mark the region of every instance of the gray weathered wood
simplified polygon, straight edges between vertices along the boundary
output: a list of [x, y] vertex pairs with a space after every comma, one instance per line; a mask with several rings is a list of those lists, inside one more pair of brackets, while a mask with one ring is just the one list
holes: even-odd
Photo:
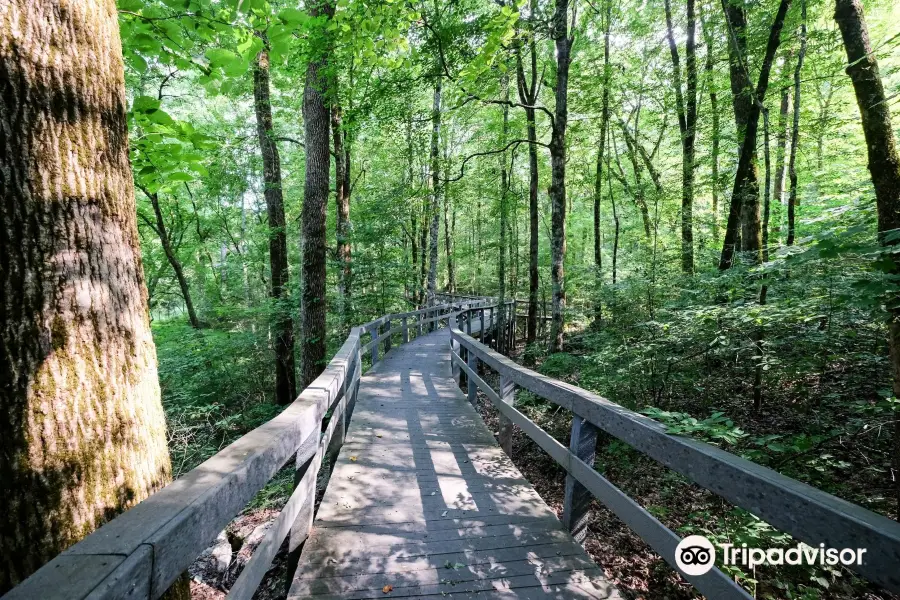
[[[579, 543], [583, 543], [587, 533], [587, 527], [590, 517], [590, 505], [593, 497], [590, 491], [576, 479], [573, 475], [569, 474], [566, 479], [562, 523]], [[593, 465], [596, 453], [597, 429], [594, 425], [577, 415], [573, 415], [570, 438], [570, 451], [587, 465]]]
[[408, 343], [410, 340], [409, 334], [408, 319], [409, 317], [406, 315], [402, 315], [402, 343]]
[[[498, 435], [500, 447], [509, 457], [512, 457], [513, 423], [506, 417], [502, 415], [499, 420], [500, 425]], [[515, 404], [515, 392], [516, 386], [512, 381], [505, 377], [501, 376], [500, 380], [499, 401], [514, 406]]]

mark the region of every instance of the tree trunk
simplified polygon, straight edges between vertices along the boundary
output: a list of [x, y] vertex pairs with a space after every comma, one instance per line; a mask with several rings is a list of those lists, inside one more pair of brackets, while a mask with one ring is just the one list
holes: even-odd
[[[325, 53], [321, 53], [312, 58], [307, 66], [302, 108], [306, 157], [304, 199], [302, 210], [303, 247], [302, 308], [302, 334], [301, 357], [302, 366], [301, 389], [307, 387], [324, 369], [326, 350], [326, 216], [329, 191], [330, 165], [330, 112], [326, 98], [328, 94]], [[329, 0], [313, 4], [309, 9], [311, 16], [316, 17], [323, 15], [333, 18], [334, 4]]]
[[552, 32], [556, 50], [557, 67], [555, 93], [555, 107], [550, 146], [552, 178], [549, 193], [551, 201], [551, 269], [552, 303], [550, 345], [550, 352], [559, 352], [563, 351], [564, 335], [564, 322], [566, 299], [564, 268], [566, 249], [566, 211], [567, 207], [565, 175], [566, 167], [566, 153], [565, 140], [567, 124], [568, 77], [570, 64], [570, 52], [572, 41], [568, 32], [568, 0], [556, 0], [552, 26]]
[[350, 223], [349, 224], [350, 206], [349, 150], [345, 146], [346, 137], [342, 122], [342, 111], [340, 105], [336, 104], [331, 108], [331, 121], [335, 168], [336, 235], [336, 241], [338, 265], [338, 287], [339, 303], [338, 310], [343, 331], [348, 331], [352, 324], [351, 280], [352, 275], [351, 266]]
[[[506, 353], [505, 336], [501, 333], [506, 331], [506, 316], [505, 305], [506, 295], [507, 263], [506, 258], [507, 242], [508, 209], [507, 200], [511, 174], [507, 169], [507, 151], [500, 153], [500, 171], [501, 175], [499, 204], [500, 222], [498, 275], [498, 295], [499, 309], [497, 331], [501, 332], [497, 338], [497, 350], [502, 353]], [[502, 121], [500, 145], [504, 148], [507, 143], [509, 124], [509, 80], [508, 71], [504, 71], [501, 77], [500, 85], [502, 97]]]
[[720, 136], [720, 128], [717, 89], [715, 84], [714, 63], [714, 37], [711, 26], [703, 19], [701, 13], [701, 25], [706, 45], [705, 70], [709, 92], [710, 110], [712, 121], [711, 139], [712, 144], [711, 151], [711, 190], [712, 232], [714, 241], [718, 242], [720, 237], [719, 226], [719, 173], [718, 164]]
[[801, 73], [807, 46], [806, 23], [806, 1], [802, 0], [801, 44], [794, 74], [793, 118], [788, 171], [789, 181], [789, 193], [787, 210], [788, 214], [788, 231], [786, 245], [790, 246], [794, 244], [796, 232], [796, 221], [795, 214], [797, 203], [797, 186], [798, 182], [796, 170], [796, 159], [799, 140], [800, 98]]
[[[536, 44], [533, 30], [529, 27], [528, 36], [528, 43], [530, 58], [530, 72], [528, 81], [525, 76], [521, 45], [517, 45], [517, 85], [520, 101], [525, 107], [529, 165], [529, 290], [526, 327], [526, 345], [534, 344], [537, 336], [538, 302], [539, 284], [538, 268], [539, 248], [539, 222], [538, 205], [539, 171], [537, 149], [536, 120], [536, 110], [533, 105], [536, 101], [538, 78]], [[535, 15], [536, 0], [530, 0], [530, 15]], [[533, 364], [532, 353], [526, 353], [525, 360]]]
[[611, 79], [610, 58], [610, 41], [612, 10], [612, 0], [607, 0], [606, 4], [604, 28], [604, 56], [603, 89], [601, 103], [601, 116], [600, 139], [597, 156], [595, 177], [593, 217], [595, 284], [595, 322], [599, 325], [602, 321], [602, 300], [600, 294], [602, 286], [602, 243], [600, 222], [601, 212], [602, 187], [603, 183], [602, 176], [605, 148], [609, 123], [609, 88]]
[[785, 160], [786, 156], [787, 130], [787, 122], [790, 109], [790, 88], [787, 84], [792, 56], [790, 49], [785, 55], [782, 78], [782, 89], [776, 137], [776, 145], [775, 170], [773, 200], [781, 204], [784, 204], [784, 188], [786, 168]]
[[442, 79], [439, 73], [435, 80], [432, 113], [432, 129], [430, 153], [431, 199], [429, 210], [430, 225], [429, 232], [430, 237], [429, 244], [429, 262], [427, 286], [427, 302], [429, 306], [434, 306], [435, 300], [438, 255], [440, 208], [439, 141], [441, 121], [441, 105]]
[[155, 229], [167, 259], [175, 274], [186, 308], [191, 326], [199, 330], [201, 326], [194, 307], [188, 283], [180, 260], [167, 230], [161, 209], [158, 193], [143, 189], [144, 194], [150, 199], [154, 211], [155, 221]]
[[[742, 119], [745, 125], [741, 139], [741, 148], [734, 183], [726, 233], [719, 265], [721, 271], [730, 268], [733, 264], [738, 226], [743, 213], [744, 223], [741, 233], [743, 247], [755, 262], [760, 260], [759, 219], [759, 189], [756, 171], [756, 155], [755, 151], [760, 114], [769, 82], [769, 76], [776, 52], [780, 43], [780, 35], [791, 0], [781, 0], [771, 28], [754, 96], [744, 106], [741, 91], [744, 87], [737, 87], [735, 99], [735, 116], [740, 131]], [[733, 39], [730, 48], [738, 46], [746, 26], [746, 19], [743, 10], [726, 3], [726, 16], [732, 24], [738, 43]], [[732, 58], [732, 88], [735, 92], [735, 69], [745, 73], [738, 78], [738, 83], [749, 81], [743, 61], [747, 52], [740, 52]], [[740, 19], [733, 13], [740, 13]], [[740, 118], [745, 114], [747, 119]]]
[[[875, 192], [878, 215], [879, 238], [883, 244], [891, 246], [898, 244], [898, 237], [886, 235], [900, 229], [900, 160], [893, 131], [889, 105], [869, 38], [861, 0], [837, 0], [835, 16], [843, 38], [849, 65], [847, 72], [852, 81], [860, 111], [867, 149], [869, 167]], [[900, 397], [900, 310], [895, 301], [890, 303], [889, 336], [890, 352], [894, 397]], [[895, 421], [893, 436], [894, 449], [893, 460], [894, 473], [900, 472], [900, 421]], [[897, 505], [897, 518], [900, 519], [900, 478], [894, 477], [894, 482]], [[895, 261], [889, 274], [895, 277], [899, 274]]]
[[449, 192], [450, 167], [449, 144], [448, 136], [444, 135], [443, 150], [444, 185], [442, 186], [445, 236], [445, 248], [447, 268], [447, 291], [452, 294], [456, 292], [456, 282], [455, 265], [453, 257], [455, 242], [455, 224], [456, 218], [455, 205], [451, 206], [452, 201]]
[[275, 142], [270, 95], [269, 70], [269, 55], [265, 49], [258, 54], [254, 74], [254, 91], [257, 131], [263, 162], [264, 195], [267, 209], [269, 232], [270, 294], [274, 301], [275, 364], [275, 401], [281, 405], [290, 404], [296, 397], [296, 375], [295, 370], [293, 321], [289, 308], [284, 304], [289, 292], [289, 276], [287, 250], [286, 227], [279, 153]]
[[113, 0], [72, 0], [63, 6], [50, 0], [6, 0], [0, 6], [0, 276], [0, 479], [3, 489], [0, 500], [0, 595], [23, 580], [46, 562], [122, 511], [134, 506], [170, 481], [171, 469], [139, 245], [126, 124], [126, 98], [117, 10]]
[[694, 269], [692, 216], [693, 212], [694, 166], [697, 107], [697, 80], [695, 34], [696, 30], [696, 20], [694, 0], [687, 0], [687, 35], [685, 51], [686, 61], [686, 99], [682, 93], [680, 59], [673, 31], [671, 4], [670, 0], [664, 0], [667, 35], [673, 66], [673, 87], [675, 92], [676, 106], [682, 145], [682, 205], [681, 218], [682, 240], [682, 273], [692, 274]]

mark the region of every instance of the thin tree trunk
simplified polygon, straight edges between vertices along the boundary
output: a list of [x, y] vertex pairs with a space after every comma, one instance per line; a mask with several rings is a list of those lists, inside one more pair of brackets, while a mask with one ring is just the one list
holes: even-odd
[[142, 190], [150, 200], [154, 211], [155, 221], [155, 230], [159, 238], [165, 254], [175, 274], [184, 301], [190, 324], [194, 329], [200, 329], [201, 326], [194, 307], [188, 283], [184, 272], [182, 263], [178, 257], [165, 224], [159, 200], [158, 193], [147, 190]]
[[786, 168], [785, 160], [786, 156], [787, 130], [788, 115], [790, 110], [790, 87], [787, 82], [790, 71], [790, 65], [792, 57], [792, 53], [789, 49], [785, 54], [782, 77], [781, 75], [782, 89], [776, 137], [776, 145], [775, 170], [773, 200], [781, 204], [784, 204], [784, 188]]
[[551, 269], [552, 301], [550, 347], [550, 352], [562, 352], [564, 342], [564, 324], [566, 301], [564, 266], [566, 250], [566, 213], [567, 205], [565, 175], [566, 169], [566, 153], [565, 140], [568, 116], [568, 78], [571, 59], [570, 52], [573, 39], [568, 36], [568, 0], [556, 0], [552, 26], [552, 32], [556, 50], [557, 67], [555, 93], [555, 107], [550, 146], [552, 178], [549, 193], [551, 201]]
[[612, 13], [612, 0], [606, 0], [604, 30], [604, 62], [603, 89], [601, 103], [601, 116], [600, 141], [598, 148], [595, 179], [593, 217], [595, 284], [595, 308], [594, 315], [595, 323], [599, 325], [602, 321], [602, 301], [600, 293], [602, 286], [602, 243], [600, 222], [601, 218], [601, 207], [603, 180], [602, 175], [605, 148], [609, 122], [609, 88], [611, 79], [610, 56], [610, 40]]
[[455, 241], [454, 237], [455, 233], [455, 206], [451, 207], [451, 201], [449, 191], [450, 166], [449, 151], [449, 136], [445, 135], [443, 141], [443, 150], [444, 184], [442, 188], [443, 201], [445, 240], [445, 249], [447, 268], [447, 291], [452, 294], [456, 292], [456, 283], [455, 266], [453, 258], [453, 254]]
[[796, 213], [798, 180], [796, 170], [796, 159], [799, 140], [800, 98], [801, 72], [807, 46], [806, 21], [806, 1], [802, 0], [801, 43], [796, 67], [794, 73], [793, 118], [788, 171], [789, 181], [789, 193], [787, 210], [788, 214], [788, 231], [786, 245], [790, 246], [794, 244], [796, 236]]
[[[847, 72], [852, 81], [861, 115], [868, 156], [868, 164], [875, 192], [878, 215], [879, 238], [883, 244], [892, 246], [898, 243], [897, 235], [887, 237], [888, 233], [900, 230], [900, 160], [893, 131], [889, 105], [869, 38], [861, 0], [837, 0], [835, 16], [843, 38], [849, 65]], [[890, 309], [889, 334], [890, 354], [894, 397], [900, 397], [900, 310], [894, 301]], [[893, 471], [900, 474], [900, 419], [895, 422], [893, 436], [894, 449], [893, 458]], [[900, 478], [894, 476], [894, 482], [897, 505], [897, 518], [900, 519]], [[896, 277], [897, 273], [895, 262], [891, 274]]]
[[0, 277], [0, 482], [0, 595], [106, 521], [142, 501], [171, 480], [171, 469], [139, 243], [126, 122], [126, 95], [118, 18], [114, 0], [72, 0], [63, 4], [51, 0], [5, 0], [0, 6]]
[[[534, 33], [529, 24], [528, 45], [530, 56], [530, 78], [526, 79], [523, 62], [521, 45], [517, 46], [517, 84], [520, 101], [525, 107], [529, 163], [529, 290], [526, 329], [526, 345], [534, 344], [537, 336], [538, 302], [539, 284], [538, 268], [539, 248], [539, 226], [538, 203], [539, 173], [537, 150], [536, 111], [534, 107], [537, 97], [538, 74], [537, 69], [537, 54]], [[536, 0], [530, 0], [530, 16], [534, 16], [536, 9]], [[529, 364], [533, 364], [533, 355], [526, 352], [525, 359]]]
[[[744, 249], [750, 253], [755, 262], [759, 262], [759, 228], [750, 222], [755, 219], [758, 226], [759, 187], [756, 172], [756, 155], [755, 151], [760, 113], [769, 82], [769, 76], [776, 52], [780, 43], [780, 35], [791, 0], [781, 0], [780, 4], [771, 28], [754, 96], [750, 99], [746, 114], [745, 127], [741, 143], [741, 149], [735, 177], [726, 232], [719, 268], [723, 270], [730, 268], [733, 263], [739, 221], [743, 212], [745, 219], [743, 230], [741, 234]], [[742, 61], [746, 59], [746, 53], [739, 53], [732, 61], [732, 86], [734, 91], [735, 83], [734, 68], [746, 72], [746, 66]], [[734, 7], [726, 1], [726, 16], [734, 25]], [[735, 114], [738, 121], [738, 98], [735, 97]], [[745, 75], [739, 81], [749, 81], [749, 77]], [[741, 27], [733, 27], [733, 33], [739, 31]], [[737, 92], [740, 97], [743, 88], [738, 88]], [[733, 39], [730, 47], [738, 46]], [[736, 10], [743, 16], [743, 9]], [[735, 60], [741, 61], [736, 65]], [[744, 15], [744, 29], [746, 24]], [[750, 207], [747, 211], [745, 205]]]
[[[263, 162], [264, 195], [266, 202], [269, 232], [270, 294], [274, 301], [275, 309], [273, 328], [275, 335], [274, 349], [276, 358], [275, 373], [275, 401], [281, 405], [290, 404], [296, 397], [296, 379], [294, 355], [294, 327], [290, 309], [283, 304], [289, 292], [289, 278], [286, 227], [279, 153], [275, 141], [270, 97], [269, 54], [265, 49], [258, 54], [254, 71], [254, 94], [257, 131]], [[267, 44], [266, 36], [262, 35], [263, 43]]]
[[710, 110], [712, 121], [711, 139], [712, 144], [711, 151], [711, 190], [712, 232], [714, 241], [718, 243], [720, 237], [719, 222], [719, 162], [720, 127], [717, 90], [715, 79], [714, 68], [714, 37], [711, 25], [704, 20], [701, 13], [701, 25], [706, 45], [705, 70], [709, 92]]
[[442, 78], [438, 72], [435, 82], [432, 112], [432, 129], [430, 153], [431, 201], [429, 210], [430, 222], [429, 233], [430, 237], [428, 278], [427, 283], [427, 302], [429, 306], [433, 306], [435, 301], [438, 255], [440, 212], [440, 178], [439, 171], [440, 167], [439, 142], [441, 119], [441, 106]]
[[[307, 66], [302, 109], [303, 113], [306, 157], [304, 199], [301, 216], [303, 233], [302, 242], [303, 265], [302, 288], [302, 333], [301, 356], [302, 367], [301, 388], [305, 388], [324, 370], [326, 350], [326, 218], [329, 189], [330, 167], [330, 111], [328, 105], [328, 81], [326, 56], [323, 52], [311, 59]], [[323, 15], [330, 19], [334, 13], [334, 3], [330, 0], [325, 0], [308, 7], [312, 17]]]
[[[615, 199], [612, 188], [610, 162], [610, 152], [606, 152], [606, 169], [608, 174], [607, 181], [607, 187], [612, 209], [614, 222], [614, 237], [612, 261], [612, 283], [614, 287], [617, 282], [617, 264], [620, 233], [620, 222], [617, 210]], [[610, 150], [617, 151], [615, 147], [614, 137], [612, 137], [612, 130], [610, 130], [608, 140]]]
[[673, 87], [675, 92], [676, 106], [682, 145], [682, 203], [681, 218], [682, 240], [682, 272], [692, 274], [694, 269], [693, 252], [693, 230], [692, 225], [693, 205], [695, 141], [697, 112], [697, 80], [695, 39], [696, 21], [694, 0], [687, 0], [687, 37], [685, 50], [687, 87], [684, 95], [681, 86], [681, 72], [679, 52], [674, 37], [672, 20], [671, 1], [665, 0], [664, 4], [667, 29], [667, 35], [673, 66]]
[[[507, 151], [500, 153], [500, 171], [501, 175], [499, 204], [500, 222], [498, 280], [498, 300], [500, 306], [497, 332], [506, 332], [506, 316], [505, 311], [507, 267], [506, 255], [508, 212], [507, 199], [510, 174], [507, 170]], [[502, 97], [502, 121], [500, 145], [504, 148], [507, 143], [509, 124], [509, 80], [508, 71], [504, 71], [501, 77], [500, 85]], [[502, 353], [506, 351], [504, 343], [506, 337], [501, 333], [497, 339], [497, 350]]]
[[339, 302], [338, 311], [342, 329], [348, 332], [352, 322], [351, 279], [352, 274], [351, 267], [350, 225], [349, 220], [350, 213], [349, 184], [349, 152], [345, 147], [345, 133], [343, 127], [342, 109], [339, 104], [335, 103], [331, 110], [331, 122], [335, 169], [336, 232], [336, 241], [338, 265], [338, 288]]

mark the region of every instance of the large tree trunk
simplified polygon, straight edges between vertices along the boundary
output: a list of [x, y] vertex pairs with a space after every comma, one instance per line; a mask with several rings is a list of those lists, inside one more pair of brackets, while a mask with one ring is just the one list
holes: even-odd
[[151, 202], [154, 212], [155, 224], [153, 228], [157, 234], [167, 259], [175, 274], [186, 309], [191, 326], [198, 330], [201, 326], [194, 307], [187, 279], [184, 273], [183, 265], [177, 255], [175, 247], [168, 232], [162, 212], [158, 194], [142, 188], [142, 190]]
[[[532, 344], [536, 341], [537, 331], [539, 281], [538, 267], [539, 243], [539, 222], [538, 205], [539, 171], [537, 150], [536, 111], [533, 104], [536, 103], [538, 78], [536, 44], [533, 30], [529, 27], [528, 36], [528, 43], [530, 62], [530, 78], [526, 79], [523, 62], [521, 45], [517, 45], [517, 85], [520, 101], [525, 107], [527, 137], [528, 141], [529, 179], [529, 288], [526, 328], [526, 345]], [[534, 15], [536, 7], [536, 0], [530, 0], [530, 14]], [[532, 353], [526, 353], [526, 361], [532, 362]]]
[[694, 0], [687, 0], [687, 35], [685, 51], [686, 61], [686, 99], [682, 92], [680, 58], [673, 31], [671, 4], [670, 0], [664, 0], [667, 35], [673, 66], [673, 81], [682, 147], [682, 205], [681, 218], [682, 240], [682, 272], [692, 274], [694, 269], [693, 252], [693, 230], [692, 226], [694, 186], [694, 166], [697, 106], [697, 81], [695, 36], [696, 28], [696, 20]]
[[602, 286], [602, 242], [600, 221], [601, 217], [601, 206], [603, 181], [602, 176], [605, 150], [609, 121], [609, 88], [611, 79], [610, 58], [610, 41], [612, 10], [612, 0], [607, 0], [606, 4], [604, 28], [604, 59], [603, 90], [601, 100], [601, 116], [600, 141], [597, 154], [595, 178], [593, 216], [595, 287], [595, 306], [594, 315], [595, 323], [599, 325], [602, 321], [602, 300], [600, 294]]
[[802, 7], [801, 44], [796, 67], [794, 73], [793, 119], [792, 128], [788, 171], [789, 183], [789, 193], [787, 205], [788, 219], [788, 229], [786, 245], [790, 246], [794, 244], [796, 231], [795, 214], [797, 204], [798, 182], [796, 170], [796, 159], [799, 140], [800, 101], [801, 71], [807, 47], [806, 30], [806, 4], [803, 0]]
[[[791, 0], [781, 0], [771, 28], [756, 88], [745, 107], [743, 99], [744, 82], [750, 83], [743, 61], [747, 52], [740, 52], [731, 59], [732, 88], [735, 93], [735, 114], [739, 131], [743, 120], [744, 124], [740, 147], [740, 153], [732, 193], [731, 204], [719, 268], [723, 270], [732, 267], [739, 224], [743, 213], [742, 247], [756, 263], [760, 260], [759, 201], [759, 188], [756, 170], [756, 144], [761, 107], [764, 102], [774, 57], [780, 43], [780, 35]], [[728, 47], [740, 49], [741, 31], [746, 31], [746, 19], [742, 9], [728, 4], [726, 0], [726, 16], [731, 23], [737, 42], [733, 39]], [[735, 70], [742, 71], [742, 75], [737, 77]], [[740, 85], [736, 88], [736, 76]], [[746, 114], [746, 119], [738, 118]]]
[[[843, 38], [849, 65], [847, 72], [852, 80], [862, 120], [862, 125], [866, 141], [869, 168], [874, 186], [878, 213], [879, 238], [885, 245], [896, 245], [899, 237], [886, 235], [900, 229], [900, 160], [893, 131], [889, 105], [879, 73], [878, 64], [870, 43], [861, 0], [837, 0], [835, 16]], [[894, 397], [900, 397], [900, 311], [897, 307], [895, 295], [890, 310], [889, 337]], [[893, 468], [895, 473], [900, 472], [900, 419], [895, 422], [893, 436], [894, 445]], [[894, 481], [897, 504], [897, 518], [900, 519], [900, 478], [894, 477]], [[896, 277], [899, 272], [894, 261], [891, 275]]]
[[[301, 356], [302, 367], [301, 388], [307, 387], [324, 369], [326, 350], [326, 214], [329, 189], [330, 165], [330, 111], [326, 100], [327, 92], [326, 57], [321, 54], [311, 59], [307, 67], [302, 109], [304, 122], [306, 158], [304, 200], [302, 210], [302, 245], [303, 249], [302, 282], [302, 333]], [[330, 18], [334, 15], [334, 3], [330, 0], [313, 4], [310, 8], [310, 14], [315, 17], [323, 14]]]
[[568, 32], [568, 0], [556, 0], [552, 26], [553, 38], [555, 42], [557, 65], [555, 93], [555, 107], [550, 146], [552, 176], [549, 192], [551, 203], [551, 270], [552, 302], [550, 344], [550, 352], [559, 352], [563, 351], [564, 335], [564, 323], [566, 300], [564, 265], [566, 250], [566, 212], [567, 208], [565, 175], [566, 167], [566, 153], [565, 140], [567, 124], [568, 79], [570, 63], [570, 53], [572, 42]]
[[126, 98], [117, 10], [113, 0], [71, 0], [64, 5], [50, 0], [5, 0], [0, 5], [0, 321], [0, 482], [0, 595], [106, 521], [143, 500], [171, 480], [171, 470], [137, 231], [135, 202], [126, 126]]
[[350, 227], [349, 219], [350, 213], [350, 204], [349, 149], [345, 146], [346, 136], [343, 128], [341, 107], [335, 103], [331, 111], [331, 120], [335, 167], [336, 238], [338, 269], [338, 285], [340, 322], [344, 331], [348, 331], [352, 323], [351, 278], [352, 277], [351, 262]]
[[442, 79], [439, 73], [435, 80], [432, 113], [432, 128], [430, 152], [431, 198], [428, 214], [430, 221], [429, 233], [430, 237], [429, 244], [429, 264], [427, 284], [427, 302], [429, 306], [433, 306], [435, 301], [438, 255], [440, 212], [440, 178], [439, 171], [440, 167], [439, 142], [441, 119], [441, 103]]
[[275, 304], [275, 316], [273, 326], [275, 337], [275, 401], [281, 405], [290, 404], [296, 397], [296, 375], [295, 370], [293, 320], [284, 300], [289, 294], [289, 280], [286, 227], [279, 153], [275, 142], [270, 95], [269, 70], [269, 54], [264, 50], [258, 54], [254, 72], [254, 95], [258, 137], [263, 161], [264, 196], [266, 201], [269, 231], [270, 292]]

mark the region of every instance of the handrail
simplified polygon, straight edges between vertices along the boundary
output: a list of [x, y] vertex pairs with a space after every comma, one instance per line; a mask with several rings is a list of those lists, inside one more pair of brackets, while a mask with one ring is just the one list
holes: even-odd
[[[430, 330], [449, 320], [462, 308], [483, 302], [469, 300], [448, 303], [405, 313], [390, 314], [353, 329], [322, 373], [281, 414], [245, 435], [191, 471], [67, 549], [5, 595], [3, 600], [82, 600], [109, 600], [123, 598], [157, 600], [265, 484], [291, 459], [296, 459], [296, 488], [228, 594], [228, 600], [250, 600], [284, 539], [290, 534], [292, 552], [306, 539], [312, 524], [316, 476], [325, 456], [340, 449], [357, 396], [362, 372], [362, 353], [371, 351], [373, 367], [378, 361], [380, 350], [388, 351], [395, 333], [403, 333], [402, 342], [409, 342], [412, 328], [420, 335], [426, 325]], [[321, 423], [329, 410], [332, 414], [324, 431]], [[361, 338], [368, 333], [372, 341], [362, 345]], [[390, 327], [393, 320], [402, 320], [402, 326]]]
[[[568, 472], [563, 520], [575, 536], [582, 535], [591, 495], [601, 501], [674, 567], [675, 550], [680, 538], [593, 468], [597, 430], [603, 430], [686, 477], [802, 541], [817, 546], [822, 543], [831, 548], [867, 548], [862, 564], [851, 567], [869, 580], [900, 593], [900, 524], [894, 521], [703, 442], [666, 433], [664, 425], [578, 387], [549, 378], [521, 366], [463, 332], [457, 325], [476, 309], [464, 309], [451, 320], [451, 359], [455, 372], [465, 373], [470, 401], [474, 401], [476, 388], [481, 389], [501, 413], [500, 444], [510, 454], [512, 424], [517, 425]], [[573, 412], [571, 443], [568, 450], [514, 407], [516, 387], [520, 387]], [[742, 588], [716, 568], [701, 576], [685, 576], [708, 598], [750, 598]], [[500, 374], [500, 392], [495, 391], [477, 373], [479, 362]]]

